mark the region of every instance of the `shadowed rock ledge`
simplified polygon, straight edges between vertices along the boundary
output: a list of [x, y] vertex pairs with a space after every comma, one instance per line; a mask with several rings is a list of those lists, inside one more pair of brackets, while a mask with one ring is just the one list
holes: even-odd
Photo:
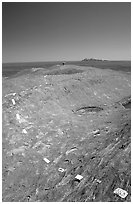
[[[8, 79], [3, 79], [3, 125], [2, 146], [3, 150], [2, 173], [3, 184], [2, 189], [3, 197], [3, 201], [10, 202], [28, 202], [41, 201], [45, 202], [49, 201], [58, 202], [66, 201], [73, 202], [97, 202], [112, 201], [117, 202], [126, 201], [130, 201], [131, 195], [130, 141], [131, 117], [131, 112], [130, 108], [124, 105], [131, 103], [130, 75], [125, 73], [88, 67], [80, 67], [72, 65], [65, 65], [57, 67], [50, 71], [38, 69], [32, 73]], [[129, 194], [124, 198], [114, 193], [117, 188], [121, 188]]]

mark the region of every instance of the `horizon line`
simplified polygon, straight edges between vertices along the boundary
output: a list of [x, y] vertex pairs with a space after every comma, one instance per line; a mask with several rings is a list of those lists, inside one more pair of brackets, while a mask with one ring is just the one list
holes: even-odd
[[125, 60], [117, 59], [105, 59], [91, 58], [85, 58], [81, 60], [59, 60], [53, 61], [55, 60], [45, 61], [16, 61], [12, 62], [14, 61], [6, 62], [2, 62], [2, 64], [15, 63], [39, 63], [43, 62], [41, 63], [46, 62], [73, 62], [78, 61], [76, 62], [82, 61], [86, 59], [89, 61], [90, 60], [94, 60], [99, 61], [97, 60], [102, 61], [131, 61], [131, 59], [123, 59]]

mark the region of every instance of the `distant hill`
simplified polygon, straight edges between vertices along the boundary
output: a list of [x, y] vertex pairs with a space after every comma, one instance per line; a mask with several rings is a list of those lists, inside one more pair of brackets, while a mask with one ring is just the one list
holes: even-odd
[[109, 61], [107, 60], [97, 59], [93, 58], [87, 59], [89, 58], [86, 58], [81, 61]]

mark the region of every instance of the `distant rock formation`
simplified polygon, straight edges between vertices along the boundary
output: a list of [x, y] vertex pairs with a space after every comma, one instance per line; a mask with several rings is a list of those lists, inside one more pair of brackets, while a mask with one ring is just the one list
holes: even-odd
[[93, 58], [86, 58], [81, 61], [107, 61], [109, 60], [105, 60]]

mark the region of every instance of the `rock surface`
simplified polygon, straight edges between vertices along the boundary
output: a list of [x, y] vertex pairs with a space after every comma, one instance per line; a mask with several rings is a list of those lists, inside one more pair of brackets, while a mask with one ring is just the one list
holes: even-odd
[[[41, 201], [45, 202], [49, 201], [58, 202], [66, 201], [73, 202], [79, 202], [130, 201], [131, 195], [130, 141], [131, 115], [131, 110], [123, 105], [130, 102], [131, 93], [130, 86], [130, 75], [125, 73], [118, 72], [110, 70], [105, 70], [88, 67], [80, 67], [72, 65], [64, 65], [49, 71], [38, 69], [32, 73], [14, 78], [8, 79], [3, 79], [3, 134], [2, 138], [3, 156], [2, 166], [3, 192], [3, 201], [10, 202], [14, 202]], [[127, 192], [127, 196], [123, 198], [113, 192], [118, 188], [121, 188]]]

